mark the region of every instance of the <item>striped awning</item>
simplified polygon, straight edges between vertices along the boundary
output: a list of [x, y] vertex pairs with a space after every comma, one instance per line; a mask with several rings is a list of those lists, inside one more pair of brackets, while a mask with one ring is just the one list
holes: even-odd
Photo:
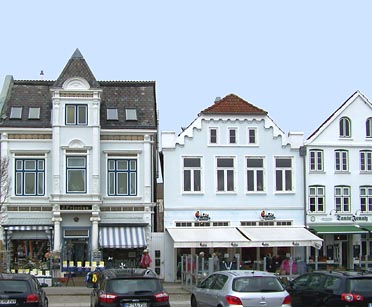
[[147, 246], [145, 236], [145, 231], [144, 227], [140, 226], [112, 226], [108, 227], [100, 227], [100, 246], [103, 248], [142, 248]]
[[3, 225], [4, 229], [8, 231], [44, 231], [48, 230], [53, 229], [53, 226], [51, 225], [9, 225], [11, 226]]

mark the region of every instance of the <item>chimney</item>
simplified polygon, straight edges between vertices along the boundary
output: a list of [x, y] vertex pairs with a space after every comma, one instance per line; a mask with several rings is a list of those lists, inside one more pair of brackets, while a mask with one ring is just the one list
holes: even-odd
[[216, 103], [220, 101], [221, 99], [221, 97], [217, 96], [215, 99], [214, 103]]
[[43, 70], [41, 70], [40, 75], [40, 80], [44, 80], [44, 74]]

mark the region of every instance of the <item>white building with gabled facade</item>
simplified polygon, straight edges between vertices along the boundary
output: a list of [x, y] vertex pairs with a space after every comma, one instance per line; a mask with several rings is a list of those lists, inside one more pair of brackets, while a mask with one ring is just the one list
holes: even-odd
[[232, 261], [234, 256], [238, 256], [241, 262], [256, 264], [266, 256], [278, 255], [283, 258], [287, 256], [303, 259], [312, 247], [321, 248], [322, 240], [305, 229], [305, 203], [303, 169], [304, 158], [302, 155], [303, 133], [290, 133], [286, 135], [264, 111], [235, 95], [230, 94], [203, 110], [193, 122], [177, 136], [174, 132], [162, 132], [162, 141], [164, 197], [165, 259], [167, 264], [165, 271], [165, 281], [171, 281], [176, 279], [177, 264], [181, 256], [187, 254], [198, 254], [203, 251], [205, 255], [218, 254], [221, 260]]

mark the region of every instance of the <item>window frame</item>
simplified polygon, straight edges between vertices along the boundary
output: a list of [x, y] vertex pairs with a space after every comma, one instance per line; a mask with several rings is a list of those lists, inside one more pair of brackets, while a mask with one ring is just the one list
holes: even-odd
[[[14, 187], [16, 196], [45, 196], [45, 183], [46, 185], [45, 176], [45, 166], [46, 162], [45, 158], [14, 158], [15, 172], [15, 183]], [[32, 193], [27, 193], [27, 181], [33, 181], [33, 184], [32, 184], [34, 192]], [[25, 167], [27, 162], [34, 162], [35, 166], [33, 169]], [[33, 173], [33, 177], [28, 176]], [[20, 166], [18, 169], [18, 164]]]
[[360, 153], [360, 171], [363, 172], [372, 172], [372, 151], [370, 150], [361, 150]]
[[339, 137], [342, 138], [350, 138], [351, 136], [351, 120], [347, 117], [341, 117], [339, 123]]
[[[87, 156], [85, 155], [66, 155], [66, 194], [86, 194], [87, 192], [87, 162]], [[81, 176], [84, 180], [83, 185], [83, 189], [80, 189], [70, 190], [71, 180], [72, 178], [69, 176], [74, 172], [81, 172]], [[83, 159], [81, 160], [85, 162], [83, 166], [71, 166], [70, 167], [69, 162], [70, 158], [71, 160], [76, 159]]]
[[309, 152], [309, 170], [312, 172], [323, 172], [324, 170], [324, 151], [320, 149], [311, 149]]
[[28, 119], [40, 119], [40, 107], [29, 107], [29, 110]]
[[[246, 180], [246, 193], [261, 193], [265, 192], [266, 188], [265, 181], [265, 158], [260, 156], [247, 156], [246, 158], [245, 156]], [[262, 163], [262, 165], [252, 166], [248, 165], [248, 161], [252, 161], [254, 160], [260, 160]], [[261, 183], [262, 188], [259, 188]]]
[[10, 112], [9, 118], [12, 119], [22, 119], [23, 107], [21, 106], [12, 106]]
[[[257, 129], [255, 128], [248, 127], [247, 130], [247, 143], [250, 145], [256, 145], [258, 143], [257, 138]], [[251, 143], [251, 139], [253, 136], [254, 141], [252, 142]], [[251, 137], [251, 133], [252, 131], [254, 135], [252, 136]]]
[[[350, 186], [340, 185], [334, 187], [334, 200], [336, 212], [340, 213], [350, 213], [351, 207], [351, 190]], [[337, 190], [341, 191], [339, 192], [341, 193], [337, 193]], [[344, 192], [349, 191], [346, 193]]]
[[231, 145], [236, 145], [238, 142], [238, 128], [234, 127], [229, 127], [228, 130], [228, 144]]
[[[360, 186], [359, 190], [360, 204], [360, 208], [361, 212], [372, 212], [372, 186], [368, 186], [366, 185], [364, 186]], [[366, 190], [366, 192], [362, 193], [362, 190]]]
[[213, 145], [218, 144], [219, 138], [219, 129], [216, 127], [210, 127], [209, 130], [209, 135], [208, 133], [209, 140], [208, 138], [209, 142], [207, 142], [211, 145]]
[[[69, 103], [65, 105], [65, 125], [68, 126], [87, 126], [88, 124], [88, 105], [86, 104], [77, 104]], [[80, 118], [81, 114], [82, 110], [84, 110], [84, 114], [82, 114], [84, 116], [84, 120], [83, 122], [79, 121], [82, 119]], [[73, 114], [69, 114], [69, 110], [72, 110]], [[70, 120], [70, 116], [74, 118], [71, 122]]]
[[126, 118], [125, 116], [126, 121], [137, 121], [138, 119], [137, 109], [135, 108], [125, 108], [125, 114]]
[[118, 109], [116, 108], [107, 108], [106, 111], [106, 117], [108, 121], [117, 121], [118, 119]]
[[[292, 157], [286, 157], [282, 156], [284, 157], [275, 157], [274, 160], [274, 172], [275, 188], [275, 192], [280, 193], [287, 193], [294, 192], [294, 181], [293, 166], [293, 162], [294, 162]], [[290, 162], [290, 166], [278, 166], [277, 164], [281, 159], [284, 163], [284, 160], [289, 160]]]
[[338, 172], [348, 172], [349, 170], [349, 154], [348, 150], [342, 149], [336, 149], [335, 152], [335, 171]]
[[[325, 201], [326, 199], [325, 194], [325, 190], [326, 192], [325, 186], [319, 185], [311, 185], [310, 187], [309, 185], [308, 196], [308, 208], [309, 212], [314, 213], [324, 213], [325, 211], [326, 206]], [[312, 190], [314, 190], [313, 194]], [[319, 208], [323, 207], [322, 208], [322, 209]]]
[[372, 138], [372, 117], [368, 117], [370, 118], [367, 118], [366, 123], [366, 138]]
[[[203, 182], [203, 172], [202, 157], [194, 156], [183, 156], [182, 159], [182, 192], [185, 193], [200, 193], [202, 192]], [[199, 166], [186, 166], [185, 163], [187, 159], [192, 160], [198, 160], [199, 162]], [[185, 188], [189, 186], [189, 190]], [[189, 181], [187, 186], [186, 181]], [[188, 173], [188, 178], [186, 178], [186, 177]], [[198, 186], [199, 184], [199, 188], [198, 190]]]
[[[131, 197], [138, 196], [138, 158], [120, 157], [111, 157], [107, 159], [107, 196], [120, 196]], [[119, 184], [123, 179], [126, 186], [126, 192], [122, 193], [121, 194]], [[127, 167], [125, 168], [120, 168], [120, 163], [126, 163]], [[110, 167], [112, 161], [114, 168]], [[113, 190], [111, 188], [113, 184]]]
[[[235, 180], [236, 172], [236, 158], [231, 156], [218, 156], [215, 163], [216, 167], [216, 192], [219, 193], [235, 193], [236, 191], [236, 178]], [[219, 162], [224, 162], [222, 161], [229, 162], [227, 161], [232, 161], [232, 166], [219, 166]], [[221, 189], [221, 185], [222, 183], [222, 187]]]

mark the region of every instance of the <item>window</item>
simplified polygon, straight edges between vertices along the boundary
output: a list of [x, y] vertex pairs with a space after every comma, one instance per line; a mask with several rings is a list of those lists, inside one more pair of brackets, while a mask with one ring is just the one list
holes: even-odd
[[22, 107], [11, 107], [10, 119], [21, 119], [22, 117]]
[[371, 138], [372, 136], [372, 117], [371, 117], [367, 119], [366, 122], [366, 136], [367, 138]]
[[292, 160], [289, 158], [276, 158], [275, 161], [275, 173], [276, 187], [276, 191], [292, 191]]
[[323, 151], [321, 150], [310, 150], [310, 171], [323, 171]]
[[217, 128], [210, 128], [209, 132], [210, 132], [209, 140], [210, 144], [217, 144]]
[[372, 210], [372, 186], [361, 186], [360, 189], [360, 210], [363, 212], [371, 212]]
[[337, 212], [350, 212], [350, 187], [346, 186], [336, 186], [335, 189], [335, 208]]
[[70, 104], [66, 105], [66, 125], [87, 125], [87, 105], [75, 105]]
[[348, 151], [344, 150], [336, 150], [335, 153], [335, 170], [341, 172], [349, 171], [348, 170]]
[[137, 159], [108, 159], [108, 195], [113, 196], [133, 196], [137, 195]]
[[40, 119], [40, 108], [38, 107], [31, 107], [30, 106], [29, 111], [28, 119]]
[[44, 188], [45, 186], [45, 163], [44, 159], [16, 159], [15, 162], [16, 168], [15, 181], [15, 187], [16, 195], [21, 196], [41, 196], [45, 194]]
[[195, 158], [188, 157], [183, 159], [183, 191], [186, 192], [200, 192], [201, 190], [201, 158], [193, 157]]
[[351, 124], [350, 119], [346, 117], [342, 117], [340, 120], [339, 125], [339, 135], [341, 138], [350, 137], [351, 137]]
[[371, 151], [364, 150], [360, 152], [360, 170], [363, 172], [371, 172], [372, 170], [372, 151]]
[[108, 108], [107, 111], [107, 120], [118, 120], [118, 110], [115, 108]]
[[325, 187], [323, 186], [310, 186], [309, 189], [309, 211], [312, 212], [324, 212], [325, 208]]
[[217, 158], [217, 191], [220, 192], [230, 192], [235, 190], [234, 183], [234, 159], [232, 158]]
[[246, 159], [246, 163], [247, 185], [247, 191], [250, 192], [260, 192], [264, 191], [264, 177], [263, 158], [257, 157], [249, 157]]
[[86, 193], [86, 179], [87, 181], [86, 172], [86, 157], [76, 156], [67, 157], [67, 193]]
[[137, 121], [137, 110], [133, 108], [127, 108], [129, 109], [125, 109], [126, 113], [126, 120], [129, 121]]
[[229, 133], [229, 141], [228, 139], [229, 144], [236, 144], [237, 142], [237, 129], [235, 128], [230, 128], [228, 129]]
[[257, 129], [248, 128], [248, 144], [255, 144], [257, 143], [256, 130]]

